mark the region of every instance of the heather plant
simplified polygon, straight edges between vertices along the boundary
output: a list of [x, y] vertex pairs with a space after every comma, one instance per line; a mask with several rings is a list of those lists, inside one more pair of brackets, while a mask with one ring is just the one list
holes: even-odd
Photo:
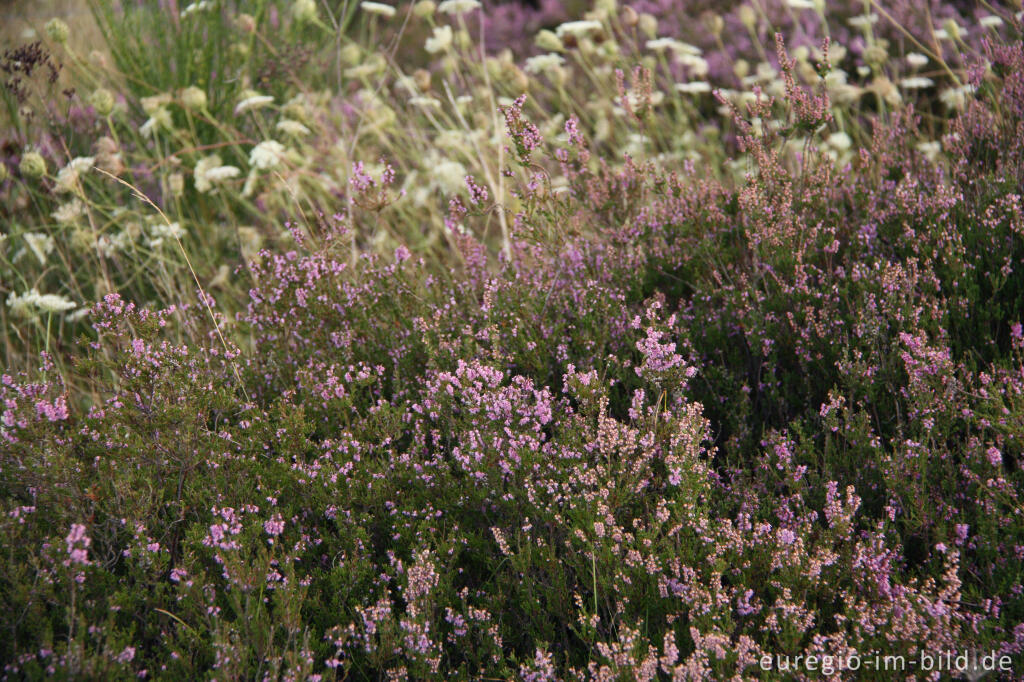
[[[104, 10], [116, 67], [85, 128], [109, 134], [108, 157], [66, 162], [76, 137], [22, 116], [19, 106], [50, 107], [43, 96], [19, 90], [17, 141], [48, 129], [46, 143], [20, 156], [2, 190], [16, 200], [4, 267], [13, 351], [0, 384], [0, 596], [9, 613], [0, 642], [5, 677], [349, 679], [815, 679], [818, 672], [763, 665], [766, 657], [990, 653], [1008, 657], [1011, 680], [1024, 662], [1024, 529], [1021, 525], [1024, 356], [1021, 204], [1024, 53], [1009, 15], [961, 58], [930, 50], [963, 101], [910, 100], [838, 78], [874, 40], [896, 40], [865, 14], [862, 47], [823, 12], [787, 2], [785, 16], [821, 17], [789, 32], [763, 34], [776, 10], [762, 2], [746, 48], [659, 42], [656, 16], [605, 2], [543, 36], [543, 61], [486, 52], [489, 21], [472, 0], [397, 6], [263, 3], [245, 20], [224, 2], [178, 8], [166, 47], [193, 55], [165, 70], [134, 59], [133, 35], [166, 13], [148, 3]], [[63, 239], [29, 226], [61, 194], [73, 195], [96, 239], [77, 262]], [[289, 40], [321, 40], [308, 85], [297, 61], [256, 91], [254, 64], [232, 43], [243, 38], [256, 54], [279, 56]], [[768, 67], [729, 93], [710, 67], [750, 47]], [[858, 78], [912, 78], [909, 56]], [[836, 663], [838, 679], [892, 679], [892, 670], [846, 670]], [[215, 68], [237, 68], [238, 85], [192, 80]], [[95, 245], [124, 234], [119, 251]], [[153, 95], [139, 79], [154, 69]], [[368, 41], [394, 40], [380, 53]], [[157, 224], [149, 200], [168, 217]]]

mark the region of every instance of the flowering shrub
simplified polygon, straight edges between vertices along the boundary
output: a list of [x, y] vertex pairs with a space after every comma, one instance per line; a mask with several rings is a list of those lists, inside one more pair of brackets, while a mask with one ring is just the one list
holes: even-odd
[[[252, 15], [235, 15], [227, 3], [190, 3], [171, 19], [210, 31], [194, 64], [181, 60], [150, 82], [168, 92], [96, 95], [90, 120], [112, 135], [93, 154], [57, 164], [55, 137], [2, 166], [17, 223], [3, 245], [9, 367], [0, 380], [0, 597], [9, 613], [0, 642], [3, 677], [349, 679], [814, 679], [814, 673], [764, 668], [767, 657], [990, 652], [1024, 666], [1024, 397], [1024, 231], [1020, 193], [1024, 169], [1024, 52], [1012, 14], [979, 41], [942, 29], [978, 52], [927, 76], [913, 76], [920, 59], [867, 61], [866, 86], [834, 76], [889, 36], [861, 15], [862, 45], [843, 30], [805, 41], [827, 18], [813, 3], [786, 3], [787, 16], [819, 16], [761, 43], [765, 17], [736, 13], [752, 40], [711, 52], [656, 29], [678, 3], [619, 8], [607, 1], [537, 37], [550, 55], [495, 55], [474, 66], [471, 31], [521, 11], [510, 7], [484, 18], [473, 0], [407, 5], [363, 3], [350, 15], [326, 15], [337, 4], [260, 2]], [[263, 89], [187, 87], [182, 68], [253, 67], [236, 43], [271, 52], [263, 30], [314, 42], [331, 33], [343, 81], [334, 92], [300, 87], [278, 72]], [[948, 79], [961, 99], [895, 97], [881, 85], [889, 77]], [[36, 213], [68, 193], [57, 223], [91, 231], [75, 263], [67, 239]], [[164, 16], [143, 2], [99, 16], [113, 31]], [[743, 81], [733, 49], [764, 52], [757, 80]], [[707, 92], [726, 58], [744, 90]], [[416, 36], [421, 72], [402, 73], [404, 32]], [[123, 176], [165, 214], [158, 224], [113, 176]], [[643, 31], [652, 43], [637, 69], [626, 63]], [[397, 39], [387, 57], [365, 47], [383, 35]], [[127, 67], [132, 47], [113, 36], [113, 57]], [[46, 69], [40, 46], [19, 58]], [[602, 86], [589, 94], [570, 72]]]

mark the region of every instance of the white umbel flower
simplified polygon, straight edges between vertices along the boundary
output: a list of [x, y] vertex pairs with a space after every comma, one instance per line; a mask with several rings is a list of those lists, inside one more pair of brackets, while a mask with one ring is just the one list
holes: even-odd
[[445, 0], [437, 6], [437, 11], [451, 15], [460, 15], [472, 11], [481, 7], [481, 3], [476, 0]]
[[390, 5], [384, 3], [368, 1], [368, 0], [360, 3], [360, 7], [364, 12], [381, 16], [388, 18], [395, 16], [396, 12], [396, 8]]
[[298, 121], [287, 119], [283, 119], [276, 124], [275, 128], [277, 131], [289, 136], [298, 137], [308, 135], [312, 132], [306, 125]]
[[53, 237], [44, 233], [31, 232], [21, 235], [26, 244], [41, 264], [45, 264], [47, 257], [55, 249], [55, 242]]
[[673, 38], [658, 38], [649, 40], [645, 43], [645, 47], [650, 50], [659, 52], [668, 50], [680, 55], [701, 56], [702, 50], [695, 46]]
[[560, 55], [553, 53], [539, 55], [529, 58], [525, 62], [524, 69], [527, 73], [538, 74], [550, 73], [556, 70], [565, 63], [565, 59]]
[[903, 88], [908, 89], [923, 89], [932, 87], [934, 85], [934, 81], [930, 78], [917, 76], [919, 77], [911, 77], [905, 78], [899, 81], [899, 85]]
[[56, 210], [50, 214], [59, 224], [71, 224], [79, 217], [85, 213], [85, 205], [78, 199], [76, 198], [69, 202], [58, 206]]
[[674, 88], [679, 92], [686, 94], [699, 94], [711, 92], [712, 88], [710, 84], [704, 81], [690, 81], [692, 82], [681, 83], [677, 83]]
[[10, 293], [6, 302], [12, 313], [17, 316], [27, 316], [34, 313], [52, 313], [65, 312], [76, 309], [77, 305], [66, 297], [54, 294], [40, 294], [36, 287], [19, 295]]
[[910, 66], [914, 68], [919, 68], [925, 66], [928, 62], [928, 57], [922, 54], [914, 52], [907, 54], [905, 59]]
[[78, 182], [79, 175], [88, 170], [94, 165], [95, 157], [76, 157], [70, 161], [67, 165], [58, 172], [54, 189], [58, 193], [73, 192]]
[[454, 38], [454, 34], [451, 26], [446, 25], [433, 28], [433, 35], [426, 40], [424, 46], [426, 51], [431, 54], [434, 54], [448, 50], [452, 45]]
[[212, 190], [214, 184], [240, 175], [240, 171], [237, 167], [222, 165], [222, 161], [218, 154], [213, 154], [202, 159], [196, 164], [194, 172], [194, 181], [196, 190], [203, 194]]
[[265, 95], [253, 95], [238, 102], [234, 110], [235, 116], [245, 112], [266, 107], [274, 102], [274, 97]]
[[249, 159], [250, 165], [261, 170], [269, 170], [279, 166], [285, 151], [285, 147], [279, 142], [272, 140], [267, 140], [258, 144], [251, 150]]
[[556, 28], [556, 36], [561, 39], [567, 36], [580, 37], [584, 37], [594, 32], [600, 31], [603, 28], [601, 22], [594, 20], [581, 20], [563, 23]]
[[827, 144], [834, 149], [841, 152], [847, 151], [852, 145], [852, 140], [847, 133], [840, 131], [830, 135], [827, 140]]

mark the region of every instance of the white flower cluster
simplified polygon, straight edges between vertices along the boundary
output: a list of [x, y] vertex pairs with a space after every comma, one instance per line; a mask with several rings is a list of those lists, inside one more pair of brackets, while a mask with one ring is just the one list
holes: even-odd
[[19, 295], [11, 292], [6, 301], [13, 315], [25, 317], [40, 313], [57, 313], [70, 311], [78, 307], [75, 303], [63, 296], [54, 294], [41, 294], [35, 287]]
[[215, 185], [239, 176], [241, 172], [239, 168], [229, 165], [223, 165], [219, 155], [214, 154], [201, 159], [196, 165], [194, 171], [194, 181], [196, 190], [203, 194], [211, 191]]

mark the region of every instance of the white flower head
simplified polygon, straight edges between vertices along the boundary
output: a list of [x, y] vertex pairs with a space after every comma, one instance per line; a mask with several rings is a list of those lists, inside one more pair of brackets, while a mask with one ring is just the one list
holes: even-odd
[[285, 152], [285, 147], [279, 142], [272, 140], [267, 140], [258, 144], [251, 150], [249, 159], [250, 165], [261, 170], [267, 170], [278, 167], [280, 165]]
[[72, 310], [79, 306], [63, 296], [52, 294], [40, 294], [37, 288], [33, 288], [17, 296], [11, 291], [6, 302], [12, 313], [17, 316], [27, 316], [31, 314], [40, 312], [47, 313], [64, 312]]
[[66, 297], [54, 294], [45, 294], [39, 296], [35, 301], [35, 305], [41, 312], [50, 313], [66, 312], [74, 309], [78, 307], [77, 305]]
[[180, 12], [180, 18], [185, 18], [193, 14], [210, 8], [211, 4], [208, 0], [199, 0], [201, 1], [191, 3]]
[[584, 37], [594, 32], [600, 31], [603, 28], [601, 22], [594, 20], [580, 20], [563, 23], [556, 28], [556, 36], [561, 39], [567, 36], [572, 36], [577, 38]]
[[917, 76], [919, 77], [910, 77], [900, 80], [899, 85], [906, 89], [924, 89], [932, 87], [934, 85], [934, 81], [930, 78]]
[[41, 264], [45, 264], [47, 257], [55, 249], [55, 242], [53, 237], [44, 233], [31, 232], [21, 235], [26, 244]]
[[181, 227], [179, 222], [175, 222], [168, 224], [163, 222], [159, 222], [150, 226], [149, 231], [152, 236], [159, 239], [167, 238], [174, 239], [180, 239], [186, 234], [185, 230]]
[[865, 29], [878, 22], [879, 16], [875, 13], [869, 13], [851, 17], [847, 22], [850, 27], [860, 29]]
[[259, 109], [266, 107], [274, 102], [274, 97], [266, 95], [252, 95], [238, 102], [234, 110], [235, 116], [247, 111]]
[[560, 55], [553, 53], [538, 55], [527, 59], [525, 63], [524, 69], [527, 73], [536, 74], [552, 73], [560, 67], [565, 64], [565, 59]]
[[445, 193], [454, 193], [463, 189], [467, 172], [466, 168], [460, 163], [456, 161], [446, 159], [437, 163], [432, 167], [431, 172], [432, 177], [437, 186]]
[[675, 89], [680, 92], [686, 94], [698, 94], [711, 92], [712, 89], [709, 83], [702, 81], [692, 81], [685, 83], [678, 83], [675, 85]]
[[923, 141], [916, 144], [916, 149], [922, 153], [930, 161], [935, 161], [936, 159], [942, 151], [942, 146], [940, 142], [936, 141]]
[[69, 202], [61, 205], [50, 214], [59, 224], [68, 224], [72, 223], [85, 212], [85, 205], [78, 199], [76, 198]]
[[201, 193], [206, 193], [212, 190], [214, 184], [239, 176], [241, 172], [237, 167], [222, 165], [222, 161], [218, 154], [213, 154], [202, 159], [196, 164], [194, 172], [195, 189]]
[[460, 15], [472, 11], [481, 7], [481, 3], [477, 0], [445, 0], [437, 6], [437, 11], [451, 15]]
[[428, 53], [433, 54], [446, 51], [451, 47], [454, 39], [454, 34], [451, 26], [445, 25], [433, 28], [433, 35], [425, 41], [425, 49]]
[[159, 129], [170, 130], [173, 128], [173, 120], [170, 112], [165, 106], [160, 106], [151, 113], [151, 117], [139, 128], [139, 133], [144, 137], [152, 137]]
[[360, 3], [360, 7], [364, 12], [381, 16], [388, 18], [395, 16], [396, 12], [396, 8], [390, 5], [383, 3], [366, 0]]
[[295, 0], [292, 6], [291, 11], [293, 17], [297, 23], [312, 23], [316, 22], [318, 18], [317, 13], [317, 7], [316, 0]]
[[925, 66], [928, 62], [928, 58], [924, 55], [916, 52], [912, 52], [907, 54], [905, 59], [910, 66], [914, 68], [919, 68]]
[[78, 182], [79, 175], [92, 167], [95, 161], [95, 157], [76, 157], [70, 161], [67, 165], [58, 172], [54, 190], [59, 193], [73, 192]]
[[230, 165], [223, 165], [209, 169], [206, 174], [208, 181], [212, 183], [217, 183], [237, 177], [242, 173], [238, 167]]
[[312, 131], [305, 125], [298, 121], [287, 119], [283, 119], [276, 124], [275, 129], [283, 134], [298, 137], [309, 135]]
[[702, 77], [707, 76], [709, 69], [709, 63], [702, 57], [689, 54], [678, 54], [676, 58], [677, 62], [687, 67], [691, 76]]
[[827, 140], [827, 144], [836, 150], [842, 152], [848, 150], [852, 145], [852, 140], [847, 133], [840, 131], [830, 135]]
[[649, 40], [645, 43], [645, 47], [650, 50], [659, 52], [668, 50], [680, 55], [701, 56], [702, 50], [695, 46], [673, 38], [658, 38]]
[[434, 97], [426, 96], [417, 96], [409, 99], [409, 103], [414, 106], [426, 109], [431, 108], [441, 108], [441, 102]]

